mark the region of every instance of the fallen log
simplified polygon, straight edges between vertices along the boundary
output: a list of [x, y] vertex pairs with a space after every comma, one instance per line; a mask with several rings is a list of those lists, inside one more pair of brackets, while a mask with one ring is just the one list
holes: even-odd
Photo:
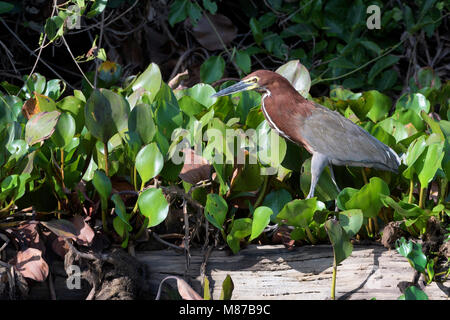
[[[213, 299], [219, 299], [223, 280], [229, 273], [234, 283], [233, 299], [239, 300], [244, 299], [254, 300], [269, 299], [329, 299], [332, 275], [333, 253], [330, 245], [303, 246], [289, 252], [283, 245], [270, 245], [260, 246], [252, 245], [234, 255], [216, 250], [209, 256], [206, 267], [206, 274], [209, 280]], [[414, 270], [405, 258], [401, 256], [394, 250], [388, 250], [382, 246], [374, 245], [367, 246], [355, 245], [352, 255], [338, 266], [336, 289], [336, 299], [360, 299], [395, 300], [402, 294], [399, 288], [414, 278]], [[150, 273], [150, 287], [152, 292], [156, 292], [161, 280], [170, 275], [182, 277], [198, 292], [202, 294], [200, 270], [205, 255], [199, 250], [191, 250], [190, 267], [186, 270], [185, 256], [172, 250], [139, 252], [135, 255], [139, 261], [147, 265]], [[443, 283], [433, 283], [422, 288], [430, 299], [435, 300], [448, 299], [450, 290], [450, 280]]]

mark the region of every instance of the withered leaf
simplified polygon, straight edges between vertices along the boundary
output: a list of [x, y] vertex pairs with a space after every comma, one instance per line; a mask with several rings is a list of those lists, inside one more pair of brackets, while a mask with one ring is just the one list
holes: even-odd
[[[211, 51], [223, 49], [221, 42], [218, 38], [217, 32], [222, 39], [223, 43], [226, 45], [230, 44], [235, 38], [237, 34], [237, 30], [236, 26], [232, 23], [230, 19], [223, 15], [219, 14], [213, 15], [207, 14], [208, 18], [203, 15], [198, 22], [196, 26], [192, 28], [193, 33], [195, 38], [202, 46]], [[211, 25], [211, 23], [215, 26], [216, 32]]]
[[48, 264], [45, 261], [42, 256], [42, 251], [34, 248], [29, 248], [18, 252], [14, 262], [11, 264], [15, 265], [16, 269], [21, 273], [23, 277], [31, 279], [40, 282], [46, 280], [49, 270]]
[[183, 149], [184, 156], [184, 160], [185, 159], [183, 167], [179, 175], [180, 178], [184, 181], [194, 185], [201, 181], [208, 180], [211, 176], [211, 172], [212, 168], [206, 159], [201, 156], [196, 154], [194, 150], [190, 149]]

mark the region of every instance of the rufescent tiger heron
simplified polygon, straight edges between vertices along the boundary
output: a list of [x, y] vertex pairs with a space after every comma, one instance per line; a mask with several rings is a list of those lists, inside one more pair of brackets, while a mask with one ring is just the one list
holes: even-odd
[[308, 198], [313, 197], [315, 188], [324, 167], [329, 166], [332, 180], [338, 191], [340, 190], [335, 180], [332, 165], [345, 165], [359, 167], [367, 167], [396, 172], [400, 164], [400, 159], [394, 151], [371, 135], [365, 130], [340, 114], [314, 102], [308, 100], [299, 94], [286, 78], [277, 73], [265, 70], [259, 70], [250, 74], [237, 83], [218, 92], [212, 96], [218, 97], [248, 90], [255, 90], [263, 94], [261, 104], [262, 111], [270, 127], [283, 137], [303, 147], [312, 154], [311, 167], [311, 183]]

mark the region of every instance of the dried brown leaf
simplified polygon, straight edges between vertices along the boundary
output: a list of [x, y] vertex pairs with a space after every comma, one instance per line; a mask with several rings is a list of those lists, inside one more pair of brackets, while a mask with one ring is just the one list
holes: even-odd
[[44, 281], [47, 278], [49, 270], [48, 264], [45, 261], [42, 256], [42, 251], [35, 248], [29, 248], [18, 252], [14, 262], [11, 264], [15, 265], [16, 269], [21, 273], [23, 277], [31, 279], [40, 282]]
[[194, 185], [201, 181], [210, 180], [212, 167], [206, 159], [201, 156], [196, 154], [194, 150], [190, 149], [184, 149], [183, 152], [185, 157], [185, 161], [182, 169], [179, 175], [180, 178], [184, 181]]
[[[193, 34], [197, 41], [205, 48], [212, 51], [217, 50], [223, 49], [223, 46], [219, 38], [219, 35], [225, 45], [229, 45], [233, 41], [237, 35], [237, 29], [230, 19], [223, 15], [219, 14], [213, 15], [207, 14], [208, 19], [203, 15], [198, 22], [196, 26], [192, 28]], [[211, 26], [211, 22], [213, 24], [216, 30]]]
[[161, 281], [156, 299], [157, 300], [159, 300], [161, 292], [162, 285], [166, 280], [171, 279], [175, 279], [177, 282], [177, 288], [180, 295], [184, 300], [203, 300], [203, 298], [196, 292], [194, 290], [186, 281], [181, 278], [174, 276], [168, 276]]
[[90, 246], [95, 236], [95, 233], [91, 227], [87, 224], [85, 220], [82, 216], [78, 215], [75, 215], [71, 220], [78, 234], [76, 238], [76, 242], [81, 245], [86, 246]]

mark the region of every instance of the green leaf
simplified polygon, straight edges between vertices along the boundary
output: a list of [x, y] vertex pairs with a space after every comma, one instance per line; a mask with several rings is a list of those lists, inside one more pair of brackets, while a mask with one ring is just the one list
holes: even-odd
[[201, 81], [205, 82], [206, 83], [211, 83], [216, 81], [222, 78], [225, 68], [225, 63], [224, 59], [220, 56], [212, 56], [209, 58], [201, 65], [200, 70], [200, 75]]
[[269, 223], [270, 222], [270, 218], [273, 213], [273, 212], [269, 207], [261, 206], [260, 206], [253, 212], [253, 216], [252, 229], [251, 234], [250, 241], [258, 237], [263, 231]]
[[57, 111], [53, 111], [51, 112], [41, 112], [36, 114], [29, 119], [25, 127], [25, 139], [28, 145], [30, 146], [47, 139], [52, 135], [54, 131], [61, 113]]
[[100, 195], [100, 197], [104, 200], [108, 199], [112, 191], [112, 185], [110, 180], [102, 170], [96, 170], [94, 174], [94, 176], [92, 182], [95, 188]]
[[115, 206], [115, 212], [120, 219], [121, 219], [124, 224], [130, 227], [132, 226], [129, 223], [130, 214], [127, 214], [125, 205], [122, 199], [119, 195], [119, 194], [116, 193], [112, 195], [111, 200], [114, 202]]
[[148, 218], [148, 223], [147, 228], [149, 228], [158, 225], [166, 219], [169, 209], [169, 205], [161, 189], [150, 188], [146, 190], [139, 195], [138, 202], [139, 210], [144, 216]]
[[164, 159], [156, 143], [154, 142], [148, 145], [147, 145], [141, 149], [138, 153], [136, 157], [135, 164], [137, 170], [142, 180], [142, 184], [144, 184], [154, 177], [160, 173], [164, 165]]
[[55, 130], [51, 138], [57, 147], [62, 148], [68, 145], [72, 140], [75, 134], [76, 130], [76, 124], [74, 118], [68, 113], [62, 113], [55, 128]]
[[249, 54], [244, 51], [239, 50], [237, 51], [236, 52], [235, 59], [236, 63], [246, 75], [247, 74], [251, 72], [251, 60]]
[[365, 101], [367, 106], [370, 111], [367, 113], [367, 117], [375, 123], [387, 117], [389, 110], [391, 109], [392, 103], [391, 99], [387, 96], [375, 90], [371, 90], [363, 93], [363, 98]]
[[285, 189], [279, 189], [273, 191], [266, 195], [262, 204], [262, 206], [270, 207], [273, 212], [272, 217], [271, 215], [271, 219], [273, 222], [280, 211], [281, 211], [286, 204], [292, 200], [292, 197], [290, 193]]
[[228, 210], [228, 206], [225, 200], [220, 196], [216, 194], [209, 194], [208, 193], [204, 212], [207, 220], [216, 227], [221, 230], [223, 230], [223, 224], [225, 221]]
[[328, 220], [325, 222], [325, 226], [332, 245], [334, 254], [334, 265], [337, 266], [344, 260], [352, 254], [353, 246], [349, 240], [348, 236], [345, 232], [337, 220]]
[[132, 86], [133, 92], [140, 88], [144, 88], [144, 89], [149, 92], [150, 103], [154, 100], [161, 87], [162, 82], [162, 78], [160, 70], [157, 64], [151, 63], [146, 69], [143, 73], [138, 76], [133, 83]]
[[101, 13], [104, 11], [108, 2], [108, 0], [95, 0], [95, 1], [90, 10], [87, 14], [86, 16], [89, 18], [92, 18]]
[[240, 240], [243, 239], [251, 234], [252, 219], [248, 218], [242, 218], [234, 220], [232, 225], [231, 230], [226, 239], [229, 246], [232, 250], [235, 255], [240, 249]]
[[415, 164], [416, 171], [418, 175], [421, 186], [425, 188], [428, 184], [434, 177], [437, 171], [441, 166], [442, 160], [444, 157], [443, 147], [443, 143], [436, 143], [427, 147], [427, 150], [424, 157], [420, 157], [418, 161]]
[[176, 0], [170, 7], [169, 15], [168, 18], [169, 24], [173, 27], [175, 24], [184, 20], [187, 18], [187, 7], [190, 1], [186, 0]]
[[343, 211], [339, 213], [339, 222], [341, 226], [349, 238], [351, 238], [358, 233], [363, 223], [363, 214], [361, 210], [359, 209], [352, 209], [354, 210], [349, 210]]
[[256, 19], [252, 17], [250, 20], [250, 28], [251, 30], [256, 43], [259, 45], [261, 45], [263, 38], [263, 34], [262, 29], [257, 19]]
[[209, 108], [217, 101], [217, 97], [210, 97], [215, 93], [216, 93], [215, 89], [210, 85], [209, 84], [199, 83], [190, 88], [186, 90], [186, 93], [196, 101], [198, 102], [207, 108]]
[[105, 89], [96, 90], [92, 91], [92, 93], [86, 103], [85, 110], [85, 125], [92, 135], [102, 142], [107, 143], [110, 138], [117, 133], [125, 131], [127, 128], [128, 123], [129, 107], [128, 102], [120, 95], [112, 91]]
[[[377, 216], [379, 211], [383, 205], [380, 199], [381, 195], [389, 195], [390, 191], [388, 185], [381, 179], [377, 177], [374, 177], [370, 179], [369, 183], [362, 187], [359, 191], [355, 192], [352, 191], [349, 199], [344, 203], [342, 203], [343, 197], [340, 197], [339, 202], [344, 205], [344, 209], [361, 209], [363, 213], [365, 218], [373, 218]], [[345, 188], [341, 193], [344, 193]]]
[[13, 4], [2, 1], [0, 1], [0, 14], [3, 14], [8, 12], [14, 9], [14, 5]]
[[60, 36], [63, 34], [64, 20], [59, 16], [53, 16], [46, 20], [45, 27], [44, 25], [44, 30], [47, 35], [48, 39], [51, 41]]
[[190, 20], [191, 24], [195, 27], [202, 16], [202, 14], [201, 7], [195, 2], [193, 2], [189, 1], [188, 5], [187, 10]]
[[381, 51], [380, 47], [375, 43], [371, 41], [366, 41], [360, 41], [360, 43], [367, 49], [371, 51], [372, 51], [378, 55], [380, 55]]
[[313, 221], [314, 212], [318, 209], [317, 202], [316, 198], [302, 200], [298, 199], [288, 202], [279, 213], [276, 218], [277, 221], [286, 223], [287, 225], [299, 227], [307, 227], [311, 221]]
[[[398, 101], [396, 105], [396, 109], [404, 109], [411, 110], [419, 116], [422, 110], [429, 114], [430, 110], [430, 103], [423, 94], [419, 93], [413, 93], [415, 94], [410, 94], [402, 96]], [[416, 129], [420, 130], [419, 128]]]
[[369, 72], [368, 77], [368, 84], [372, 84], [375, 77], [385, 69], [397, 63], [399, 59], [399, 57], [391, 55], [388, 55], [378, 60], [373, 66]]
[[151, 107], [147, 104], [137, 104], [133, 109], [130, 114], [128, 121], [128, 125], [129, 131], [137, 133], [144, 144], [149, 144], [153, 139], [155, 135], [156, 131], [155, 125], [153, 120], [152, 115]]
[[180, 108], [183, 112], [189, 116], [195, 116], [199, 114], [206, 109], [206, 107], [189, 96], [183, 96], [178, 102]]
[[181, 127], [183, 120], [183, 114], [180, 110], [177, 100], [169, 86], [167, 84], [163, 83], [155, 99], [156, 112], [155, 113], [155, 121], [160, 132], [163, 134], [165, 138], [170, 139], [173, 132], [176, 128]]
[[234, 289], [234, 284], [229, 274], [228, 276], [228, 273], [225, 279], [222, 284], [222, 289], [220, 297], [219, 301], [220, 300], [231, 300], [232, 296], [232, 293]]
[[203, 4], [204, 8], [210, 12], [210, 13], [214, 15], [217, 11], [217, 5], [214, 1], [208, 0], [203, 0]]
[[400, 296], [398, 300], [428, 300], [428, 297], [425, 292], [424, 292], [415, 286], [409, 286], [405, 291], [404, 295]]
[[308, 71], [305, 66], [301, 64], [299, 60], [292, 60], [281, 66], [275, 71], [280, 74], [288, 80], [291, 84], [303, 97], [307, 97], [309, 90], [311, 86], [311, 80], [310, 75]]
[[403, 256], [407, 258], [413, 267], [415, 269], [420, 272], [426, 272], [427, 259], [425, 255], [422, 250], [422, 245], [414, 242], [410, 240], [406, 242], [405, 238], [401, 237], [403, 238], [397, 240], [395, 244], [398, 252]]

